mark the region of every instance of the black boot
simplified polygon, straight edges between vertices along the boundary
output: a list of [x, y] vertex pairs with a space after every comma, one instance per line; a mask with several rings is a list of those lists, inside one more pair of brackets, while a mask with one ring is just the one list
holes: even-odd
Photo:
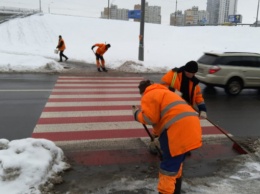
[[107, 69], [104, 67], [102, 67], [102, 70], [105, 72], [107, 72]]
[[98, 68], [96, 69], [100, 72], [102, 72], [100, 68]]
[[175, 186], [175, 190], [173, 194], [181, 194], [181, 189], [182, 181], [182, 177], [178, 178], [176, 180]]

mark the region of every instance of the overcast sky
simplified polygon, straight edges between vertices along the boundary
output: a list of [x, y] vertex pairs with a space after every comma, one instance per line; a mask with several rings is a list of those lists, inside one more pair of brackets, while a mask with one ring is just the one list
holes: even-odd
[[[41, 1], [41, 7], [44, 12], [59, 13], [63, 13], [65, 12], [69, 14], [86, 16], [89, 17], [100, 17], [101, 10], [102, 12], [105, 6], [107, 8], [108, 3], [117, 5], [119, 8], [123, 8], [131, 10], [135, 4], [140, 4], [142, 0], [72, 0], [21, 0], [0, 0], [0, 6], [13, 6], [21, 8], [28, 8], [39, 9]], [[254, 23], [256, 19], [257, 11], [257, 0], [238, 0], [237, 14], [241, 14], [243, 17], [243, 23]], [[176, 0], [146, 0], [150, 6], [161, 6], [162, 24], [166, 24], [169, 25], [170, 19], [170, 14], [175, 11], [176, 4]], [[206, 10], [207, 0], [177, 0], [177, 9], [183, 11], [189, 9], [193, 6], [198, 6], [200, 10]]]

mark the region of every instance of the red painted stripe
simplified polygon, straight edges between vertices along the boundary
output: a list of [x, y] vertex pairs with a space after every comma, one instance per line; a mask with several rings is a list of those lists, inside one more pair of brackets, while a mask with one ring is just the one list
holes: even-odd
[[57, 81], [56, 84], [62, 84], [60, 85], [65, 84], [86, 84], [101, 85], [105, 85], [110, 84], [112, 85], [117, 84], [134, 84], [138, 86], [139, 82], [122, 82], [120, 83], [120, 80], [117, 81], [119, 82], [112, 82], [108, 81], [104, 82], [94, 82], [88, 81], [90, 82], [86, 81], [83, 82], [79, 81], [70, 82], [68, 81], [69, 82], [65, 81]]
[[89, 117], [68, 117], [58, 118], [60, 117], [54, 118], [40, 118], [38, 122], [38, 124], [58, 124], [75, 123], [82, 123], [105, 122], [119, 122], [130, 121], [134, 121], [134, 117], [131, 115], [129, 116], [122, 115], [118, 116], [107, 116]]
[[205, 135], [222, 134], [222, 132], [220, 130], [213, 126], [209, 126], [207, 127], [202, 127], [202, 134]]
[[[86, 151], [68, 153], [68, 157], [73, 160], [77, 163], [89, 166], [111, 165], [116, 164], [134, 164], [138, 163], [143, 164], [147, 164], [153, 162], [154, 162], [158, 163], [159, 161], [158, 156], [150, 154], [147, 148], [146, 147], [144, 148], [135, 149], [121, 150], [108, 150], [90, 151], [86, 152]], [[129, 148], [131, 148], [131, 145], [129, 145]]]
[[92, 91], [80, 92], [74, 91], [76, 92], [52, 92], [52, 95], [73, 95], [88, 94], [138, 94], [140, 93], [136, 90], [137, 91]]
[[110, 110], [130, 110], [132, 106], [126, 105], [122, 106], [80, 106], [64, 107], [45, 107], [43, 111], [44, 112], [57, 112], [74, 111], [93, 111]]
[[54, 89], [106, 89], [110, 88], [111, 90], [111, 88], [116, 89], [133, 88], [135, 88], [138, 92], [138, 84], [135, 86], [113, 86], [111, 85], [107, 86], [101, 85], [103, 86], [55, 86]]
[[140, 97], [124, 98], [109, 98], [103, 97], [105, 98], [49, 98], [48, 102], [98, 102], [96, 101], [101, 102], [118, 101], [140, 101], [141, 98]]
[[143, 129], [121, 129], [119, 130], [107, 130], [89, 131], [85, 131], [65, 132], [59, 132], [39, 133], [33, 133], [32, 136], [34, 138], [43, 138], [48, 139], [52, 141], [63, 141], [82, 140], [86, 140], [101, 139], [120, 138], [133, 138], [146, 137], [148, 136], [145, 130]]
[[[135, 149], [119, 150], [103, 150], [93, 151], [67, 152], [66, 156], [74, 161], [79, 164], [83, 164], [89, 166], [111, 165], [118, 164], [134, 164], [152, 162], [159, 162], [158, 156], [152, 155], [149, 153], [148, 148], [144, 147], [144, 148]], [[193, 150], [191, 156], [186, 159], [187, 160], [192, 159], [190, 160], [200, 161], [201, 159], [205, 160], [210, 159], [223, 158], [235, 156], [240, 155], [236, 151], [231, 149], [232, 143], [226, 144], [208, 144], [204, 145], [200, 148]], [[131, 145], [128, 146], [131, 148]]]

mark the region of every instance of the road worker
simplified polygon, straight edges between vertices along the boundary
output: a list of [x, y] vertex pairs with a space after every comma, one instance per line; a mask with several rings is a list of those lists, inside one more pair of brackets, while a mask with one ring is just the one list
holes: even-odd
[[101, 67], [104, 72], [107, 72], [107, 69], [105, 67], [105, 60], [103, 56], [104, 54], [111, 46], [110, 44], [109, 44], [98, 43], [94, 45], [91, 47], [92, 51], [96, 46], [98, 47], [95, 53], [96, 57], [96, 61], [97, 69], [100, 73], [101, 72], [100, 65], [100, 60], [101, 62]]
[[62, 57], [65, 57], [65, 61], [69, 60], [67, 59], [69, 58], [65, 55], [64, 54], [64, 50], [66, 49], [65, 42], [60, 34], [59, 37], [58, 44], [56, 48], [59, 50], [59, 54], [60, 58], [59, 62], [62, 62]]
[[140, 81], [139, 88], [140, 93], [142, 96], [140, 110], [133, 105], [133, 113], [135, 120], [141, 123], [151, 125], [153, 126], [153, 135], [158, 138], [163, 157], [163, 158], [160, 164], [158, 188], [159, 193], [164, 194], [180, 194], [181, 190], [182, 174], [183, 163], [187, 152], [193, 150], [202, 146], [202, 131], [198, 115], [193, 108], [186, 103], [180, 96], [173, 92], [172, 92], [166, 87], [161, 84], [157, 84], [153, 83], [149, 80]]
[[185, 64], [186, 65], [179, 68], [175, 68], [167, 72], [161, 79], [161, 84], [165, 85], [166, 86], [172, 91], [176, 93], [182, 97], [182, 98], [196, 109], [198, 108], [200, 118], [207, 118], [207, 112], [206, 107], [199, 83], [199, 81], [195, 76], [195, 75], [198, 70], [198, 65], [196, 61], [189, 61], [189, 62]]

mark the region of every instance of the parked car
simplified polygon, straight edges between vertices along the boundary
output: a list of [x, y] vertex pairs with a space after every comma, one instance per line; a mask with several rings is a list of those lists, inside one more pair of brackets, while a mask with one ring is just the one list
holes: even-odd
[[260, 88], [260, 53], [238, 52], [227, 52], [221, 53], [211, 52], [207, 52], [198, 59], [198, 71], [195, 76], [200, 80], [200, 82], [210, 87], [218, 86], [224, 88], [226, 93], [230, 95], [238, 95], [243, 88]]

